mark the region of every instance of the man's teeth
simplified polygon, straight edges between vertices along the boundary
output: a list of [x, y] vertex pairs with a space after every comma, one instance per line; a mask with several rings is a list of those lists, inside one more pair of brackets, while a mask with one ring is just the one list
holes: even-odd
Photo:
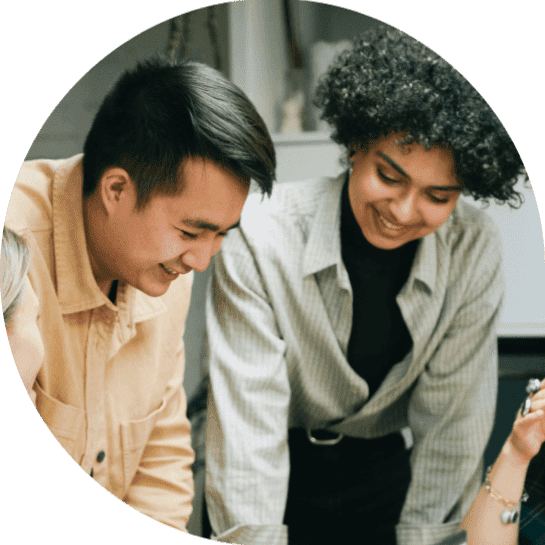
[[379, 213], [379, 218], [382, 223], [388, 228], [394, 230], [400, 230], [404, 228], [403, 226], [395, 225], [391, 223], [387, 220], [381, 215]]
[[171, 269], [166, 266], [167, 265], [161, 264], [164, 269], [170, 274], [175, 275], [175, 274], [179, 274], [178, 272]]

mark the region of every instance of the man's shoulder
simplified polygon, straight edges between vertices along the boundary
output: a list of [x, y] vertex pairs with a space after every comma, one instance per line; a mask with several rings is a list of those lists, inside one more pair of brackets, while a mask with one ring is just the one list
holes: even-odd
[[43, 159], [33, 160], [24, 162], [18, 174], [10, 199], [6, 215], [6, 225], [17, 232], [37, 232], [52, 229], [53, 215], [53, 182], [57, 176], [62, 175], [64, 171], [68, 172], [76, 166], [81, 160], [81, 154], [72, 158], [55, 160]]

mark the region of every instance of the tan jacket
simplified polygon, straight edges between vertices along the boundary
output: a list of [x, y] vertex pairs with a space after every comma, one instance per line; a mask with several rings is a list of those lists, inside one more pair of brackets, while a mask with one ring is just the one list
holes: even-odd
[[78, 464], [105, 488], [133, 507], [157, 520], [183, 530], [191, 512], [193, 485], [190, 465], [195, 457], [190, 444], [190, 427], [186, 415], [186, 399], [182, 384], [184, 365], [183, 332], [190, 299], [192, 275], [179, 276], [163, 297], [153, 298], [120, 282], [115, 306], [101, 291], [95, 281], [87, 253], [82, 214], [82, 155], [65, 160], [25, 162], [21, 169], [7, 210], [6, 225], [25, 237], [31, 248], [32, 256], [29, 278], [40, 302], [40, 326], [45, 348], [45, 360], [35, 385], [37, 409], [53, 434]]

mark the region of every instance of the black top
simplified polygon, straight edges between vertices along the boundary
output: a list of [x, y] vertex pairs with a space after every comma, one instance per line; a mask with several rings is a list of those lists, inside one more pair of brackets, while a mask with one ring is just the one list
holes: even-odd
[[529, 495], [527, 503], [522, 505], [519, 538], [519, 545], [545, 545], [545, 445], [542, 445], [540, 452], [533, 458], [528, 469], [526, 479], [525, 488]]
[[108, 297], [113, 304], [116, 305], [116, 301], [118, 284], [118, 280], [114, 280], [111, 285], [109, 292]]
[[396, 249], [386, 250], [377, 248], [366, 240], [354, 216], [348, 197], [348, 183], [345, 183], [342, 194], [341, 213], [341, 239], [342, 257], [348, 273], [353, 292], [353, 314], [351, 335], [349, 341], [347, 359], [352, 368], [369, 384], [370, 396], [376, 391], [392, 367], [403, 359], [412, 347], [412, 340], [395, 298], [408, 278], [419, 240], [412, 241]]

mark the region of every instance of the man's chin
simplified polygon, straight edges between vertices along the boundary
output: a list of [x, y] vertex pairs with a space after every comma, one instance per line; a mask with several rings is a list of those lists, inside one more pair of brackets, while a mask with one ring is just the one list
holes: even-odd
[[156, 283], [152, 284], [149, 283], [144, 285], [132, 286], [145, 294], [151, 297], [159, 297], [165, 294], [168, 290], [170, 286], [170, 282], [169, 284]]

